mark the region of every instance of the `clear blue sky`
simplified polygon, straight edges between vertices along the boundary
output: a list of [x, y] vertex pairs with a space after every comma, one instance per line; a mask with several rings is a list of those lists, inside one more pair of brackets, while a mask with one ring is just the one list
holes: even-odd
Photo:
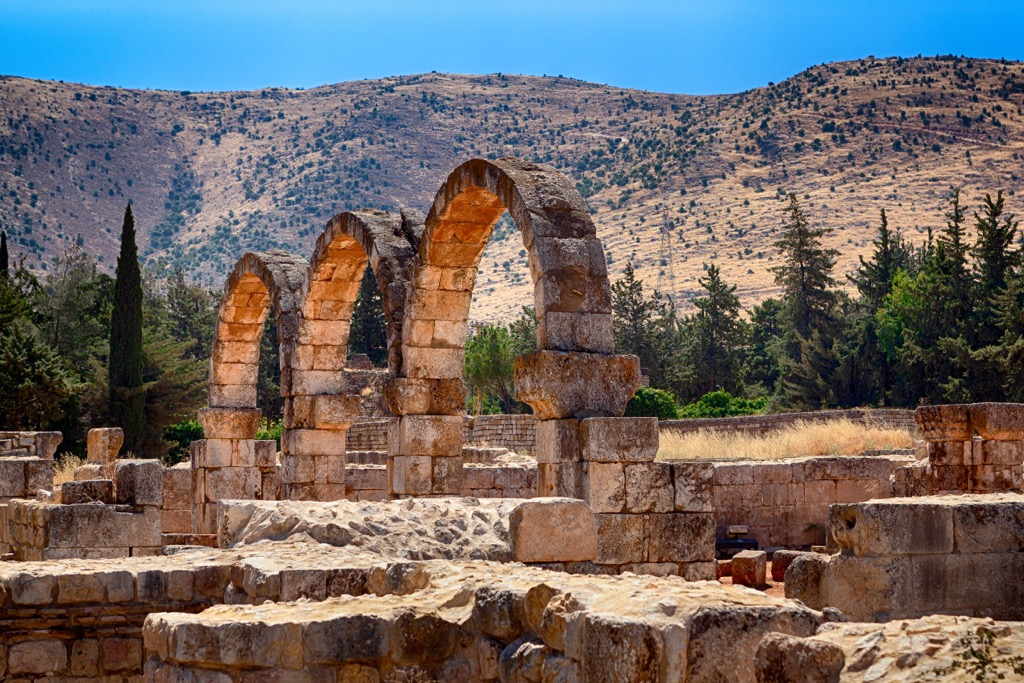
[[238, 90], [271, 86], [310, 87], [326, 83], [422, 72], [548, 74], [649, 90], [697, 94], [734, 92], [781, 80], [816, 63], [868, 56], [957, 54], [1024, 60], [1024, 2], [976, 0], [889, 1], [687, 0], [467, 0], [288, 0], [0, 0], [0, 74], [106, 85], [177, 90]]

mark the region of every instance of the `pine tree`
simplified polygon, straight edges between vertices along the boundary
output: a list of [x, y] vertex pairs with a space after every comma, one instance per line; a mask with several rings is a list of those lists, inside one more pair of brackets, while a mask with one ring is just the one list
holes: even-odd
[[362, 353], [368, 356], [375, 366], [382, 366], [387, 364], [387, 349], [386, 322], [382, 297], [377, 284], [375, 275], [370, 267], [365, 268], [352, 317], [349, 339], [349, 354]]
[[713, 264], [708, 267], [706, 275], [697, 281], [706, 290], [707, 296], [698, 298], [693, 302], [698, 309], [692, 320], [694, 344], [689, 355], [691, 363], [695, 368], [702, 395], [720, 388], [737, 394], [741, 387], [740, 377], [742, 354], [747, 341], [747, 329], [740, 317], [740, 302], [735, 293], [736, 286], [725, 283], [717, 266]]
[[880, 306], [885, 295], [889, 293], [896, 271], [902, 268], [906, 270], [910, 265], [911, 251], [902, 238], [898, 230], [894, 231], [889, 230], [886, 212], [882, 209], [880, 215], [881, 220], [877, 239], [873, 241], [874, 250], [870, 261], [865, 261], [864, 256], [859, 257], [860, 265], [855, 275], [849, 277], [850, 281], [856, 286], [861, 297], [861, 303], [872, 312]]
[[774, 393], [780, 373], [779, 357], [782, 340], [784, 336], [785, 308], [782, 302], [776, 299], [770, 298], [752, 308], [750, 314], [750, 341], [745, 362], [745, 379], [749, 385], [759, 385], [766, 393]]
[[130, 203], [125, 210], [114, 289], [114, 303], [111, 324], [108, 376], [111, 415], [115, 423], [124, 430], [124, 451], [141, 453], [145, 434], [145, 390], [143, 382], [143, 347], [142, 284], [135, 235], [134, 220]]
[[650, 298], [644, 298], [643, 281], [636, 277], [633, 265], [630, 261], [625, 268], [623, 277], [611, 285], [615, 346], [617, 353], [633, 354], [639, 357], [642, 372], [648, 376], [653, 387], [664, 387], [669, 380], [667, 368], [672, 365], [670, 354], [675, 340], [676, 328], [674, 312], [656, 291]]
[[0, 278], [9, 279], [9, 255], [7, 241], [7, 235], [6, 231], [0, 231]]
[[964, 225], [965, 212], [960, 202], [960, 188], [953, 188], [950, 195], [950, 210], [945, 214], [946, 226], [936, 240], [935, 257], [939, 264], [938, 269], [947, 285], [947, 291], [943, 297], [943, 304], [948, 314], [942, 321], [958, 330], [966, 321], [972, 307], [972, 294], [971, 277], [968, 260], [970, 249]]

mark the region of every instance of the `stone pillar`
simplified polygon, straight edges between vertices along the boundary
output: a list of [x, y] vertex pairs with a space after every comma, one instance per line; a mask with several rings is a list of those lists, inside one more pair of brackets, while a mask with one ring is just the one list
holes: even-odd
[[929, 468], [928, 478], [930, 493], [962, 493], [970, 490], [970, 472], [973, 448], [972, 438], [973, 434], [967, 405], [920, 406], [915, 412], [915, 419], [927, 445]]
[[970, 479], [970, 490], [977, 493], [1020, 491], [1024, 488], [1024, 404], [1002, 403], [980, 403], [971, 405], [969, 409], [971, 427], [980, 437], [973, 440], [972, 445]]
[[260, 410], [253, 408], [203, 408], [198, 411], [198, 418], [204, 429], [205, 439], [193, 442], [190, 446], [193, 475], [194, 496], [193, 534], [216, 534], [217, 501], [224, 499], [257, 499], [261, 497], [263, 485], [261, 473], [256, 464], [256, 442], [254, 438], [259, 428]]
[[323, 395], [297, 395], [286, 399], [285, 416], [285, 428], [282, 438], [281, 498], [291, 500], [328, 501], [345, 499], [345, 458], [347, 430], [361, 413], [361, 396]]
[[385, 385], [384, 395], [389, 408], [397, 416], [388, 422], [388, 456], [387, 467], [389, 496], [393, 498], [413, 496], [457, 496], [461, 494], [463, 482], [463, 459], [462, 454], [466, 388], [461, 379], [417, 379], [397, 377], [389, 380]]

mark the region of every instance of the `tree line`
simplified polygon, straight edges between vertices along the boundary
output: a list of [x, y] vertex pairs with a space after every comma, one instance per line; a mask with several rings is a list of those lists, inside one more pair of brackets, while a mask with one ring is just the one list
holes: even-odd
[[[651, 389], [641, 390], [630, 407], [635, 414], [656, 414], [662, 417], [717, 415], [877, 406], [914, 407], [918, 404], [1024, 400], [1024, 265], [1017, 219], [1007, 209], [1004, 194], [987, 195], [970, 220], [957, 188], [949, 195], [942, 229], [913, 246], [881, 211], [871, 254], [847, 277], [853, 293], [844, 290], [835, 272], [837, 251], [823, 245], [832, 228], [814, 227], [795, 194], [789, 194], [782, 237], [775, 243], [781, 261], [771, 271], [782, 296], [766, 299], [744, 311], [732, 285], [728, 284], [715, 264], [708, 265], [699, 280], [702, 293], [693, 299], [694, 313], [682, 316], [671, 301], [656, 291], [648, 294], [630, 262], [612, 288], [616, 352], [637, 354]], [[501, 378], [504, 366], [511, 387], [510, 355], [534, 342], [515, 331], [522, 319], [510, 325], [484, 325], [473, 330], [467, 343], [467, 382], [480, 410], [526, 411], [524, 406], [502, 400]], [[973, 223], [975, 240], [968, 239], [968, 222]], [[484, 371], [469, 372], [473, 361]]]

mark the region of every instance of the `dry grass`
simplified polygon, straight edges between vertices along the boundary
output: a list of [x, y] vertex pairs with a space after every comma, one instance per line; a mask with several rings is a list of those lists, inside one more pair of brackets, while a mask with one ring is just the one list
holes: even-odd
[[878, 424], [863, 424], [844, 419], [822, 423], [799, 421], [788, 427], [763, 435], [754, 435], [741, 432], [717, 432], [705, 430], [681, 434], [668, 431], [661, 432], [658, 460], [723, 460], [744, 459], [767, 460], [819, 455], [855, 455], [867, 450], [912, 448], [914, 439], [906, 430]]
[[65, 482], [73, 481], [75, 470], [87, 463], [84, 458], [68, 453], [63, 453], [56, 459], [54, 470], [53, 485], [55, 489]]

